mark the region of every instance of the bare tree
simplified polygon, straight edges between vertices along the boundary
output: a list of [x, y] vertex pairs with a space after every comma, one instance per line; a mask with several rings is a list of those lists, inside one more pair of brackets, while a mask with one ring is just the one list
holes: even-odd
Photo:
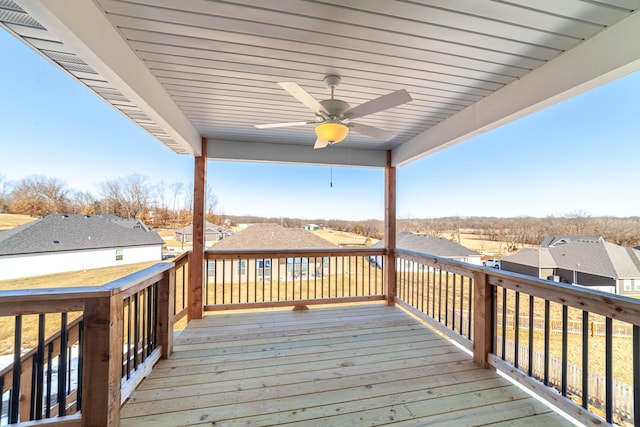
[[565, 215], [568, 221], [569, 229], [571, 234], [580, 235], [587, 233], [588, 227], [591, 217], [587, 212], [581, 210], [577, 210]]
[[63, 213], [67, 211], [68, 207], [68, 199], [67, 195], [69, 191], [63, 182], [55, 178], [49, 178], [39, 175], [36, 175], [24, 178], [16, 184], [11, 195], [10, 210], [15, 213], [26, 214], [33, 216], [41, 216], [56, 213]]
[[426, 232], [430, 235], [437, 238], [442, 237], [444, 230], [444, 226], [443, 222], [441, 218], [432, 218], [425, 221]]
[[142, 212], [148, 209], [148, 203], [150, 199], [151, 191], [151, 187], [147, 182], [147, 178], [141, 175], [135, 174], [128, 176], [105, 181], [100, 184], [101, 193], [103, 197], [103, 205], [106, 205], [106, 213], [110, 213], [131, 219], [138, 217]]
[[10, 182], [6, 180], [4, 176], [0, 174], [0, 213], [6, 213], [9, 209], [10, 197], [12, 190], [12, 186]]
[[70, 193], [69, 202], [69, 212], [79, 214], [97, 214], [96, 204], [96, 200], [94, 196], [88, 192], [76, 191]]
[[123, 179], [122, 193], [123, 197], [123, 202], [125, 209], [126, 217], [132, 219], [138, 217], [138, 215], [148, 208], [148, 204], [151, 193], [151, 187], [147, 182], [147, 178], [141, 175], [134, 174], [128, 176]]

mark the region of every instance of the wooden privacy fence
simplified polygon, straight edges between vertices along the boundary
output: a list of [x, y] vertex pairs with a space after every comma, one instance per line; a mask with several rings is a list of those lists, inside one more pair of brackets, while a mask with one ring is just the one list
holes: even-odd
[[[633, 426], [633, 399], [634, 393], [633, 386], [613, 379], [613, 411], [616, 421]], [[589, 371], [587, 375], [589, 392], [588, 404], [603, 413], [606, 401], [606, 388], [607, 380], [605, 375]], [[544, 376], [544, 369], [545, 357], [544, 353], [535, 350], [531, 352], [527, 345], [518, 345], [518, 353], [519, 366], [529, 366], [529, 357], [532, 356], [531, 364], [534, 376], [540, 377]], [[567, 381], [567, 392], [575, 396], [580, 396], [583, 389], [583, 372], [581, 367], [575, 364], [567, 363], [566, 369]], [[548, 383], [559, 390], [562, 384], [563, 368], [561, 359], [553, 356], [549, 356]], [[505, 351], [506, 359], [512, 363], [516, 360], [514, 342], [506, 341]]]
[[[606, 322], [590, 320], [588, 323], [588, 329], [591, 337], [606, 337]], [[633, 337], [633, 325], [625, 323], [615, 323], [612, 330], [613, 336], [620, 337]], [[581, 320], [574, 320], [568, 319], [567, 324], [567, 333], [571, 335], [582, 335], [583, 331], [583, 324]], [[561, 319], [550, 319], [550, 332], [553, 334], [562, 334], [563, 328], [563, 323]], [[541, 317], [533, 317], [533, 331], [544, 332], [545, 328], [545, 319]], [[524, 330], [528, 330], [530, 321], [529, 316], [519, 316], [519, 327]], [[515, 324], [515, 316], [512, 314], [507, 314], [505, 318], [507, 328], [513, 328]], [[502, 320], [500, 313], [498, 319], [499, 325]]]
[[[606, 322], [590, 320], [588, 323], [588, 329], [591, 337], [606, 337]], [[625, 323], [617, 323], [613, 325], [612, 334], [616, 337], [633, 337], [633, 326]], [[573, 320], [569, 319], [567, 323], [567, 333], [570, 335], [576, 335], [581, 336], [583, 332], [583, 322], [580, 320]], [[468, 334], [468, 329], [466, 325], [470, 324], [468, 316], [468, 310], [464, 310], [461, 314], [458, 310], [454, 313], [452, 308], [448, 309], [449, 316], [459, 317], [463, 326], [463, 335]], [[550, 334], [563, 334], [563, 324], [562, 319], [549, 319]], [[540, 317], [534, 317], [533, 322], [533, 331], [544, 333], [545, 330], [545, 319]], [[529, 324], [531, 320], [528, 316], [521, 315], [519, 318], [519, 328], [526, 331], [529, 330]], [[515, 316], [507, 313], [506, 318], [506, 328], [513, 329], [515, 325]], [[502, 327], [502, 314], [497, 312], [497, 326]]]

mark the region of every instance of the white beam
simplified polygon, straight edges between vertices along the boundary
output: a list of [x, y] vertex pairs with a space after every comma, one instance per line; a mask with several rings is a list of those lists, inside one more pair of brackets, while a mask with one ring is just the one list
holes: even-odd
[[279, 163], [332, 165], [354, 167], [367, 167], [384, 168], [386, 164], [386, 150], [360, 150], [338, 145], [316, 150], [307, 145], [275, 144], [269, 144], [250, 142], [231, 141], [208, 139], [208, 146], [207, 151], [210, 155], [208, 160], [264, 162]]
[[138, 106], [147, 116], [162, 128], [179, 144], [191, 154], [200, 155], [201, 147], [201, 138], [198, 132], [193, 126], [141, 60], [128, 46], [118, 31], [109, 21], [95, 1], [59, 0], [15, 0], [17, 4], [31, 15], [49, 31], [79, 56], [102, 77], [108, 81], [132, 102]]
[[640, 69], [640, 10], [551, 61], [491, 95], [461, 111], [443, 122], [429, 129], [393, 150], [393, 165], [402, 165], [434, 153], [440, 150], [589, 90]]

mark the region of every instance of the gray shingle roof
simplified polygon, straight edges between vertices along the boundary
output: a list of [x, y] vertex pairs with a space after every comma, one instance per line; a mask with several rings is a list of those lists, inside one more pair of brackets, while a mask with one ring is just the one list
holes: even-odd
[[500, 258], [502, 262], [512, 262], [518, 264], [542, 268], [552, 268], [556, 266], [556, 263], [550, 251], [546, 248], [539, 250], [531, 248], [522, 248], [518, 253]]
[[539, 267], [556, 267], [606, 277], [619, 279], [624, 278], [640, 278], [640, 251], [606, 242], [601, 238], [594, 238], [590, 236], [586, 238], [574, 238], [562, 244], [539, 250], [531, 249], [523, 249], [517, 254], [502, 258], [503, 262], [510, 262]]
[[140, 222], [136, 220], [131, 221], [116, 217], [116, 220], [96, 215], [65, 215], [58, 214], [47, 216], [7, 231], [0, 233], [0, 256], [10, 255], [44, 253], [77, 250], [111, 248], [118, 248], [132, 246], [159, 245], [163, 244], [162, 238], [154, 231], [148, 231], [146, 226], [136, 227]]
[[583, 241], [577, 240], [550, 249], [558, 267], [614, 278], [623, 278], [640, 277], [640, 262], [639, 258], [640, 252], [633, 249], [620, 246], [600, 240], [596, 242], [590, 241]]
[[[206, 221], [205, 224], [205, 230], [208, 231], [213, 231], [217, 232], [220, 231], [220, 232], [229, 231], [228, 229], [222, 226], [214, 224], [210, 222]], [[175, 231], [178, 233], [189, 234], [193, 234], [193, 224], [191, 224]]]
[[285, 228], [277, 224], [268, 224], [254, 224], [237, 233], [219, 242], [213, 246], [213, 250], [233, 250], [256, 249], [335, 249], [336, 245], [308, 231], [298, 228]]
[[[457, 257], [480, 256], [479, 253], [447, 239], [434, 237], [427, 234], [416, 234], [408, 232], [402, 232], [397, 235], [396, 242], [396, 247], [402, 249], [443, 257]], [[371, 246], [377, 248], [384, 248], [385, 242], [382, 240]]]

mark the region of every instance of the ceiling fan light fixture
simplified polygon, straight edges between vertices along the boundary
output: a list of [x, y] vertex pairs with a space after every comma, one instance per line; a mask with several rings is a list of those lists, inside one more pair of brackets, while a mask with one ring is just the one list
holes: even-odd
[[343, 141], [347, 136], [349, 132], [349, 128], [345, 125], [337, 121], [327, 121], [316, 126], [315, 131], [316, 134], [319, 139], [326, 141], [330, 143], [337, 143]]

